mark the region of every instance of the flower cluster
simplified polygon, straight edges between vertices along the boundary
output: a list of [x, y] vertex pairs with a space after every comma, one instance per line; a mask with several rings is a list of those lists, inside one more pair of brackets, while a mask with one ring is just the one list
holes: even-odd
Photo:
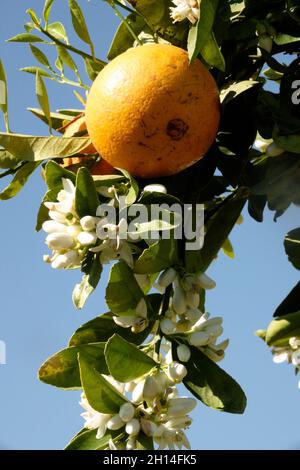
[[75, 187], [71, 180], [62, 178], [63, 189], [57, 195], [57, 202], [44, 202], [45, 206], [49, 209], [49, 215], [50, 219], [44, 222], [42, 228], [47, 233], [46, 242], [47, 246], [53, 251], [52, 256], [46, 255], [43, 257], [45, 262], [51, 263], [52, 268], [57, 269], [75, 268], [79, 267], [83, 259], [85, 251], [96, 243], [97, 237], [95, 230], [97, 221], [96, 217], [86, 216], [80, 219], [75, 210]]
[[[295, 366], [297, 373], [300, 369], [300, 337], [291, 337], [289, 340], [288, 345], [281, 347], [276, 346], [272, 348], [273, 360], [276, 363], [280, 363], [285, 362], [293, 364]], [[300, 379], [297, 386], [300, 388]]]
[[[187, 372], [185, 366], [176, 362], [169, 362], [166, 357], [162, 359], [163, 364], [161, 369], [136, 381], [129, 382], [122, 384], [108, 377], [109, 380], [128, 401], [121, 406], [118, 414], [112, 415], [96, 412], [89, 404], [83, 393], [80, 404], [86, 411], [81, 415], [85, 420], [85, 427], [89, 429], [97, 429], [97, 438], [99, 439], [104, 436], [107, 430], [125, 430], [126, 449], [136, 449], [140, 431], [153, 439], [160, 449], [190, 448], [189, 441], [183, 431], [191, 425], [192, 419], [187, 415], [196, 407], [196, 399], [187, 397], [179, 397], [176, 385], [181, 382]], [[122, 444], [110, 442], [110, 449], [117, 449]]]
[[158, 281], [158, 289], [164, 288], [172, 284], [173, 294], [171, 297], [169, 306], [160, 324], [161, 331], [166, 335], [180, 335], [192, 346], [199, 348], [210, 358], [216, 362], [224, 358], [224, 351], [228, 345], [228, 339], [216, 345], [218, 337], [223, 333], [222, 317], [209, 318], [209, 313], [204, 313], [199, 309], [201, 289], [211, 289], [215, 287], [215, 282], [204, 273], [198, 274], [188, 274], [181, 278], [172, 267], [162, 273]]
[[172, 0], [172, 3], [177, 6], [170, 8], [170, 15], [174, 23], [182, 21], [187, 18], [194, 25], [200, 18], [200, 6], [201, 0]]

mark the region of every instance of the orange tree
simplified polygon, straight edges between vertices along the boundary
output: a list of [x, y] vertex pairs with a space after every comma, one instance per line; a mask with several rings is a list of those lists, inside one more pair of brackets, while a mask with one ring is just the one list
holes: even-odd
[[[66, 389], [82, 389], [84, 427], [68, 444], [67, 449], [141, 449], [190, 447], [185, 431], [192, 423], [189, 414], [199, 400], [208, 407], [231, 413], [243, 413], [247, 402], [243, 390], [217, 363], [223, 359], [228, 340], [218, 340], [223, 332], [221, 317], [210, 317], [205, 311], [205, 293], [216, 285], [205, 273], [222, 248], [231, 257], [232, 248], [228, 237], [246, 204], [250, 216], [262, 223], [265, 208], [274, 212], [275, 221], [292, 204], [300, 204], [300, 107], [299, 38], [300, 8], [297, 0], [105, 0], [121, 20], [107, 55], [110, 65], [98, 57], [79, 2], [68, 0], [74, 30], [87, 47], [84, 51], [70, 44], [64, 25], [51, 19], [54, 0], [46, 0], [42, 13], [28, 9], [29, 20], [23, 32], [8, 41], [27, 43], [39, 65], [23, 68], [24, 72], [35, 74], [36, 92], [40, 108], [30, 108], [31, 112], [48, 126], [49, 136], [31, 136], [12, 133], [9, 126], [7, 85], [4, 67], [0, 62], [0, 105], [7, 131], [0, 133], [0, 178], [13, 178], [0, 194], [0, 200], [7, 200], [18, 193], [39, 166], [48, 189], [38, 212], [36, 229], [46, 231], [46, 242], [52, 253], [44, 258], [54, 269], [80, 269], [83, 277], [73, 290], [73, 305], [81, 309], [100, 281], [103, 264], [112, 265], [105, 296], [109, 311], [80, 326], [72, 336], [67, 347], [48, 359], [41, 367], [39, 375], [42, 382]], [[298, 282], [274, 313], [275, 318], [265, 330], [257, 333], [272, 349], [275, 362], [288, 361], [300, 369], [300, 286]], [[45, 84], [47, 79], [84, 91], [85, 97], [76, 93], [82, 104], [81, 109], [63, 109], [52, 113]], [[296, 269], [300, 268], [300, 228], [296, 228], [285, 237], [284, 246], [289, 259]], [[179, 397], [177, 387], [181, 382], [190, 393], [190, 397]], [[47, 57], [47, 48], [55, 48], [57, 55], [54, 65]], [[84, 61], [87, 79], [83, 80], [77, 60]], [[277, 92], [268, 91], [264, 85], [274, 82]], [[90, 95], [87, 80], [95, 83]]]

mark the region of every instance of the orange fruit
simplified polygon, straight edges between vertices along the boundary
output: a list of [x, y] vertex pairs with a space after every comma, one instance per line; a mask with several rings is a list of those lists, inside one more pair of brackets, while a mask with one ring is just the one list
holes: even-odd
[[189, 64], [188, 53], [179, 47], [163, 44], [152, 44], [130, 49], [113, 60], [99, 73], [91, 88], [86, 105], [86, 122], [88, 131], [94, 146], [104, 159], [114, 166], [126, 169], [133, 175], [146, 178], [163, 176], [175, 174], [190, 166], [202, 158], [214, 141], [220, 120], [220, 106], [218, 90], [215, 81], [204, 65], [198, 59]]
[[[63, 158], [63, 167], [71, 167], [82, 164], [84, 162], [90, 162], [90, 158], [89, 155], [97, 154], [97, 151], [93, 145], [92, 143], [82, 150], [82, 155], [70, 157]], [[64, 127], [64, 137], [71, 137], [82, 131], [86, 131], [87, 129], [85, 116], [81, 114]], [[99, 162], [94, 163], [91, 168], [91, 174], [96, 175], [101, 175], [112, 174], [116, 171], [111, 165], [101, 158]]]

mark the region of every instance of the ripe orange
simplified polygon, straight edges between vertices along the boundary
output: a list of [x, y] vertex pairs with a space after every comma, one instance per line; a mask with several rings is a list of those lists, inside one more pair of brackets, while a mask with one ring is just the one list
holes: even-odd
[[[98, 153], [92, 143], [82, 150], [82, 155], [75, 156], [71, 157], [67, 157], [63, 159], [63, 166], [72, 168], [85, 162], [90, 162], [91, 158], [88, 156]], [[78, 133], [87, 129], [85, 116], [81, 115], [73, 120], [65, 126], [64, 131], [64, 137], [71, 137]], [[101, 158], [99, 162], [94, 163], [91, 168], [91, 174], [96, 175], [101, 175], [112, 174], [116, 171], [111, 165]]]
[[86, 120], [88, 132], [97, 151], [113, 166], [127, 169], [131, 174], [142, 177], [159, 177], [178, 173], [202, 158], [214, 141], [220, 120], [220, 104], [217, 86], [212, 76], [200, 61], [196, 60], [189, 64], [187, 52], [180, 48], [164, 44], [153, 44], [130, 49], [113, 60], [100, 72], [92, 86], [86, 103]]

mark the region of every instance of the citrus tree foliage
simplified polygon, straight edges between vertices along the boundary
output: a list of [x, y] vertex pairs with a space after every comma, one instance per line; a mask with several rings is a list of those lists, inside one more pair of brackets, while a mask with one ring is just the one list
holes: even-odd
[[[107, 55], [110, 61], [131, 47], [143, 47], [146, 42], [167, 42], [187, 50], [191, 61], [199, 57], [214, 76], [220, 91], [222, 118], [215, 142], [202, 160], [180, 174], [151, 181], [136, 180], [122, 168], [112, 175], [93, 176], [90, 168], [102, 158], [97, 153], [87, 155], [83, 152], [91, 142], [85, 130], [70, 137], [62, 137], [67, 125], [83, 113], [84, 98], [76, 92], [82, 103], [73, 109], [52, 110], [46, 84], [48, 79], [85, 93], [107, 62], [99, 57], [84, 16], [88, 2], [68, 0], [74, 30], [83, 49], [71, 44], [65, 26], [54, 15], [55, 0], [47, 0], [42, 11], [26, 10], [29, 17], [23, 32], [8, 40], [31, 48], [33, 62], [21, 70], [34, 76], [38, 106], [28, 110], [46, 124], [44, 137], [11, 133], [8, 111], [8, 87], [4, 66], [0, 61], [0, 104], [6, 130], [0, 133], [0, 178], [9, 181], [0, 194], [2, 201], [16, 196], [38, 167], [42, 168], [47, 190], [38, 213], [36, 228], [47, 231], [47, 243], [53, 253], [44, 257], [54, 268], [78, 268], [83, 273], [73, 291], [74, 306], [81, 309], [100, 282], [103, 265], [110, 264], [110, 278], [105, 292], [108, 311], [79, 327], [62, 350], [50, 357], [41, 367], [39, 375], [42, 382], [66, 389], [82, 389], [85, 426], [70, 442], [67, 449], [143, 448], [189, 446], [183, 430], [192, 423], [188, 415], [195, 405], [193, 398], [177, 398], [176, 384], [182, 382], [193, 397], [212, 408], [231, 413], [244, 413], [246, 398], [240, 386], [216, 363], [223, 358], [228, 341], [216, 342], [222, 331], [222, 318], [205, 315], [205, 292], [215, 285], [204, 273], [222, 249], [231, 258], [235, 254], [228, 238], [245, 205], [251, 217], [262, 223], [265, 210], [273, 211], [275, 221], [293, 204], [300, 205], [300, 107], [299, 100], [300, 7], [297, 0], [202, 0], [198, 2], [159, 0], [106, 1], [121, 20]], [[205, 240], [202, 249], [185, 252], [183, 240], [163, 238], [163, 230], [176, 230], [176, 214], [172, 213], [171, 226], [164, 227], [158, 219], [151, 219], [147, 226], [137, 226], [135, 239], [128, 233], [121, 239], [118, 235], [128, 229], [121, 210], [135, 206], [149, 207], [154, 203], [202, 203], [205, 207]], [[274, 354], [299, 366], [300, 330], [300, 287], [298, 283], [277, 309], [267, 330], [257, 332], [273, 350]], [[296, 269], [300, 269], [300, 227], [285, 235], [284, 246], [288, 259]], [[98, 209], [100, 203], [108, 203], [118, 209], [119, 219], [113, 225], [105, 222]], [[153, 242], [143, 236], [150, 229], [159, 230], [160, 238]], [[80, 156], [74, 166], [66, 165], [64, 158]], [[54, 64], [46, 54], [51, 49], [57, 50]], [[113, 232], [116, 237], [108, 241], [102, 229]], [[180, 13], [188, 3], [189, 16]]]

